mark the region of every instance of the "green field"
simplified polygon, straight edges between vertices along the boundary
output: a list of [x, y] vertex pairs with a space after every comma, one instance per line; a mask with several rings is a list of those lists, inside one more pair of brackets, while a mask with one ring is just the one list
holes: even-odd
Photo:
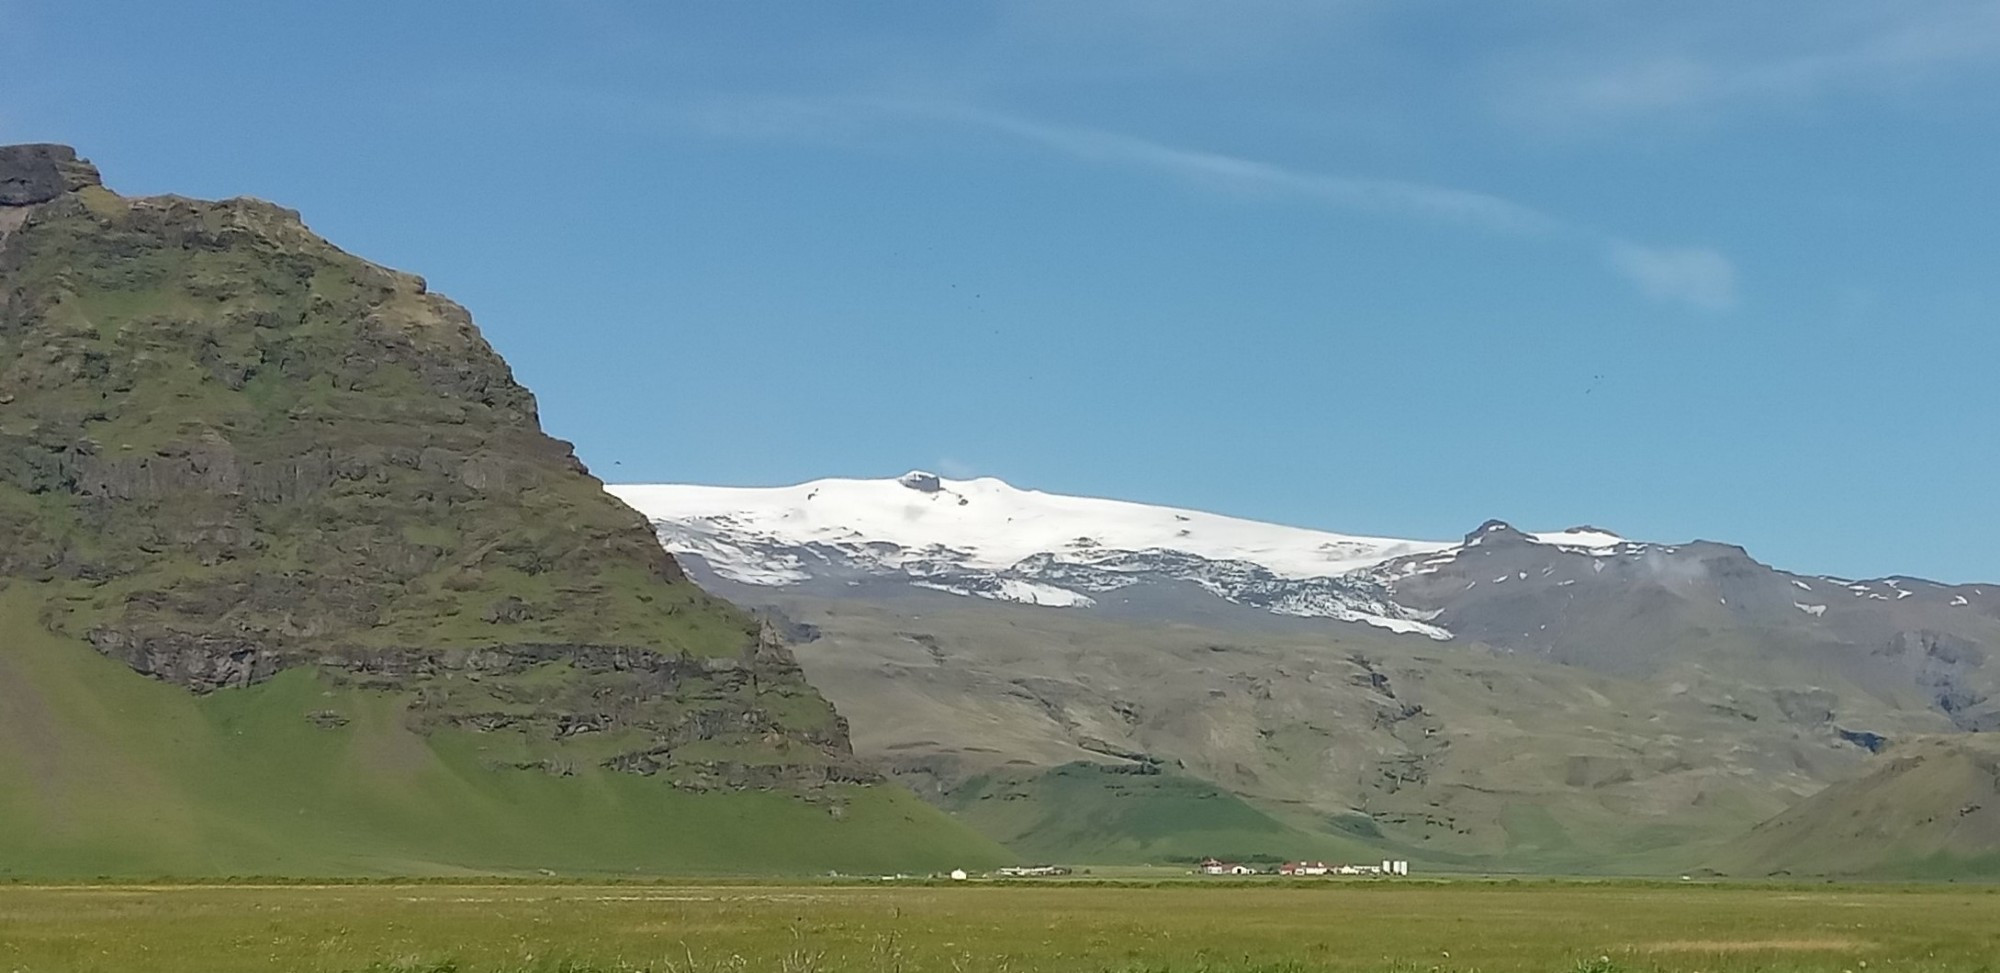
[[1171, 883], [1146, 887], [1061, 883], [1000, 886], [976, 882], [949, 886], [662, 885], [0, 886], [0, 970], [207, 973], [358, 971], [828, 971], [1405, 971], [1411, 973], [1570, 971], [1988, 971], [2000, 960], [2000, 889], [1967, 888], [1677, 886], [1567, 883]]

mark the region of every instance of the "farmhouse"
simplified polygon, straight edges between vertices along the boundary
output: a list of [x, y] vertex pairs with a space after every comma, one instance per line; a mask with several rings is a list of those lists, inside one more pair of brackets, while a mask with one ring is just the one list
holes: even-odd
[[1254, 867], [1238, 863], [1225, 862], [1212, 858], [1204, 858], [1199, 865], [1199, 870], [1204, 874], [1241, 876], [1254, 875], [1258, 872]]
[[1323, 876], [1332, 873], [1333, 868], [1326, 863], [1318, 861], [1312, 862], [1287, 862], [1280, 866], [1278, 874], [1286, 876]]

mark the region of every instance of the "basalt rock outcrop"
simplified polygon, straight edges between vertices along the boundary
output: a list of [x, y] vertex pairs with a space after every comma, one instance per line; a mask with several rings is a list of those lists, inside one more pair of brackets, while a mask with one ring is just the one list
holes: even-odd
[[49, 144], [0, 145], [0, 206], [16, 207], [48, 202], [66, 193], [102, 184], [96, 168], [86, 160], [79, 159], [74, 150], [68, 146]]
[[[659, 777], [688, 788], [807, 790], [874, 778], [850, 753], [845, 725], [809, 684], [776, 633], [690, 584], [638, 515], [605, 493], [567, 444], [541, 432], [535, 402], [459, 306], [431, 292], [421, 278], [364, 262], [315, 236], [293, 211], [254, 199], [125, 198], [103, 188], [95, 168], [62, 145], [0, 147], [0, 585], [31, 585], [41, 597], [40, 623], [144, 674], [202, 694], [255, 685], [295, 668], [312, 668], [334, 683], [405, 695], [412, 729], [493, 737], [496, 763], [562, 769], [589, 765]], [[323, 728], [346, 725], [340, 712], [301, 713]]]

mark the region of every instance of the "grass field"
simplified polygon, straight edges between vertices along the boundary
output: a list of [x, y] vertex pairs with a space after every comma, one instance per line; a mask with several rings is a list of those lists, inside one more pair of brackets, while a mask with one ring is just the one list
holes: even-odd
[[153, 971], [164, 973], [375, 971], [736, 971], [914, 973], [921, 971], [1401, 971], [1409, 973], [1536, 971], [1787, 971], [1965, 973], [2000, 969], [2000, 889], [1964, 888], [1678, 886], [1568, 883], [1169, 884], [1125, 887], [1082, 883], [1000, 886], [977, 883], [944, 887], [729, 885], [0, 886], [0, 972]]

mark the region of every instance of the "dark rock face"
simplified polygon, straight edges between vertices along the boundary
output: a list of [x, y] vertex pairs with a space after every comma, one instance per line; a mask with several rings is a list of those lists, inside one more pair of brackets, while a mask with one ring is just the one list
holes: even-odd
[[942, 481], [936, 474], [920, 471], [912, 471], [899, 478], [899, 482], [907, 488], [923, 493], [936, 493], [942, 491]]
[[0, 145], [0, 206], [25, 206], [48, 202], [66, 193], [102, 184], [96, 168], [87, 161], [79, 159], [73, 149], [67, 146], [50, 144]]
[[271, 677], [282, 667], [279, 656], [257, 641], [218, 635], [173, 632], [133, 633], [106, 629], [90, 633], [90, 641], [102, 653], [123, 662], [139, 672], [202, 692], [250, 685]]

